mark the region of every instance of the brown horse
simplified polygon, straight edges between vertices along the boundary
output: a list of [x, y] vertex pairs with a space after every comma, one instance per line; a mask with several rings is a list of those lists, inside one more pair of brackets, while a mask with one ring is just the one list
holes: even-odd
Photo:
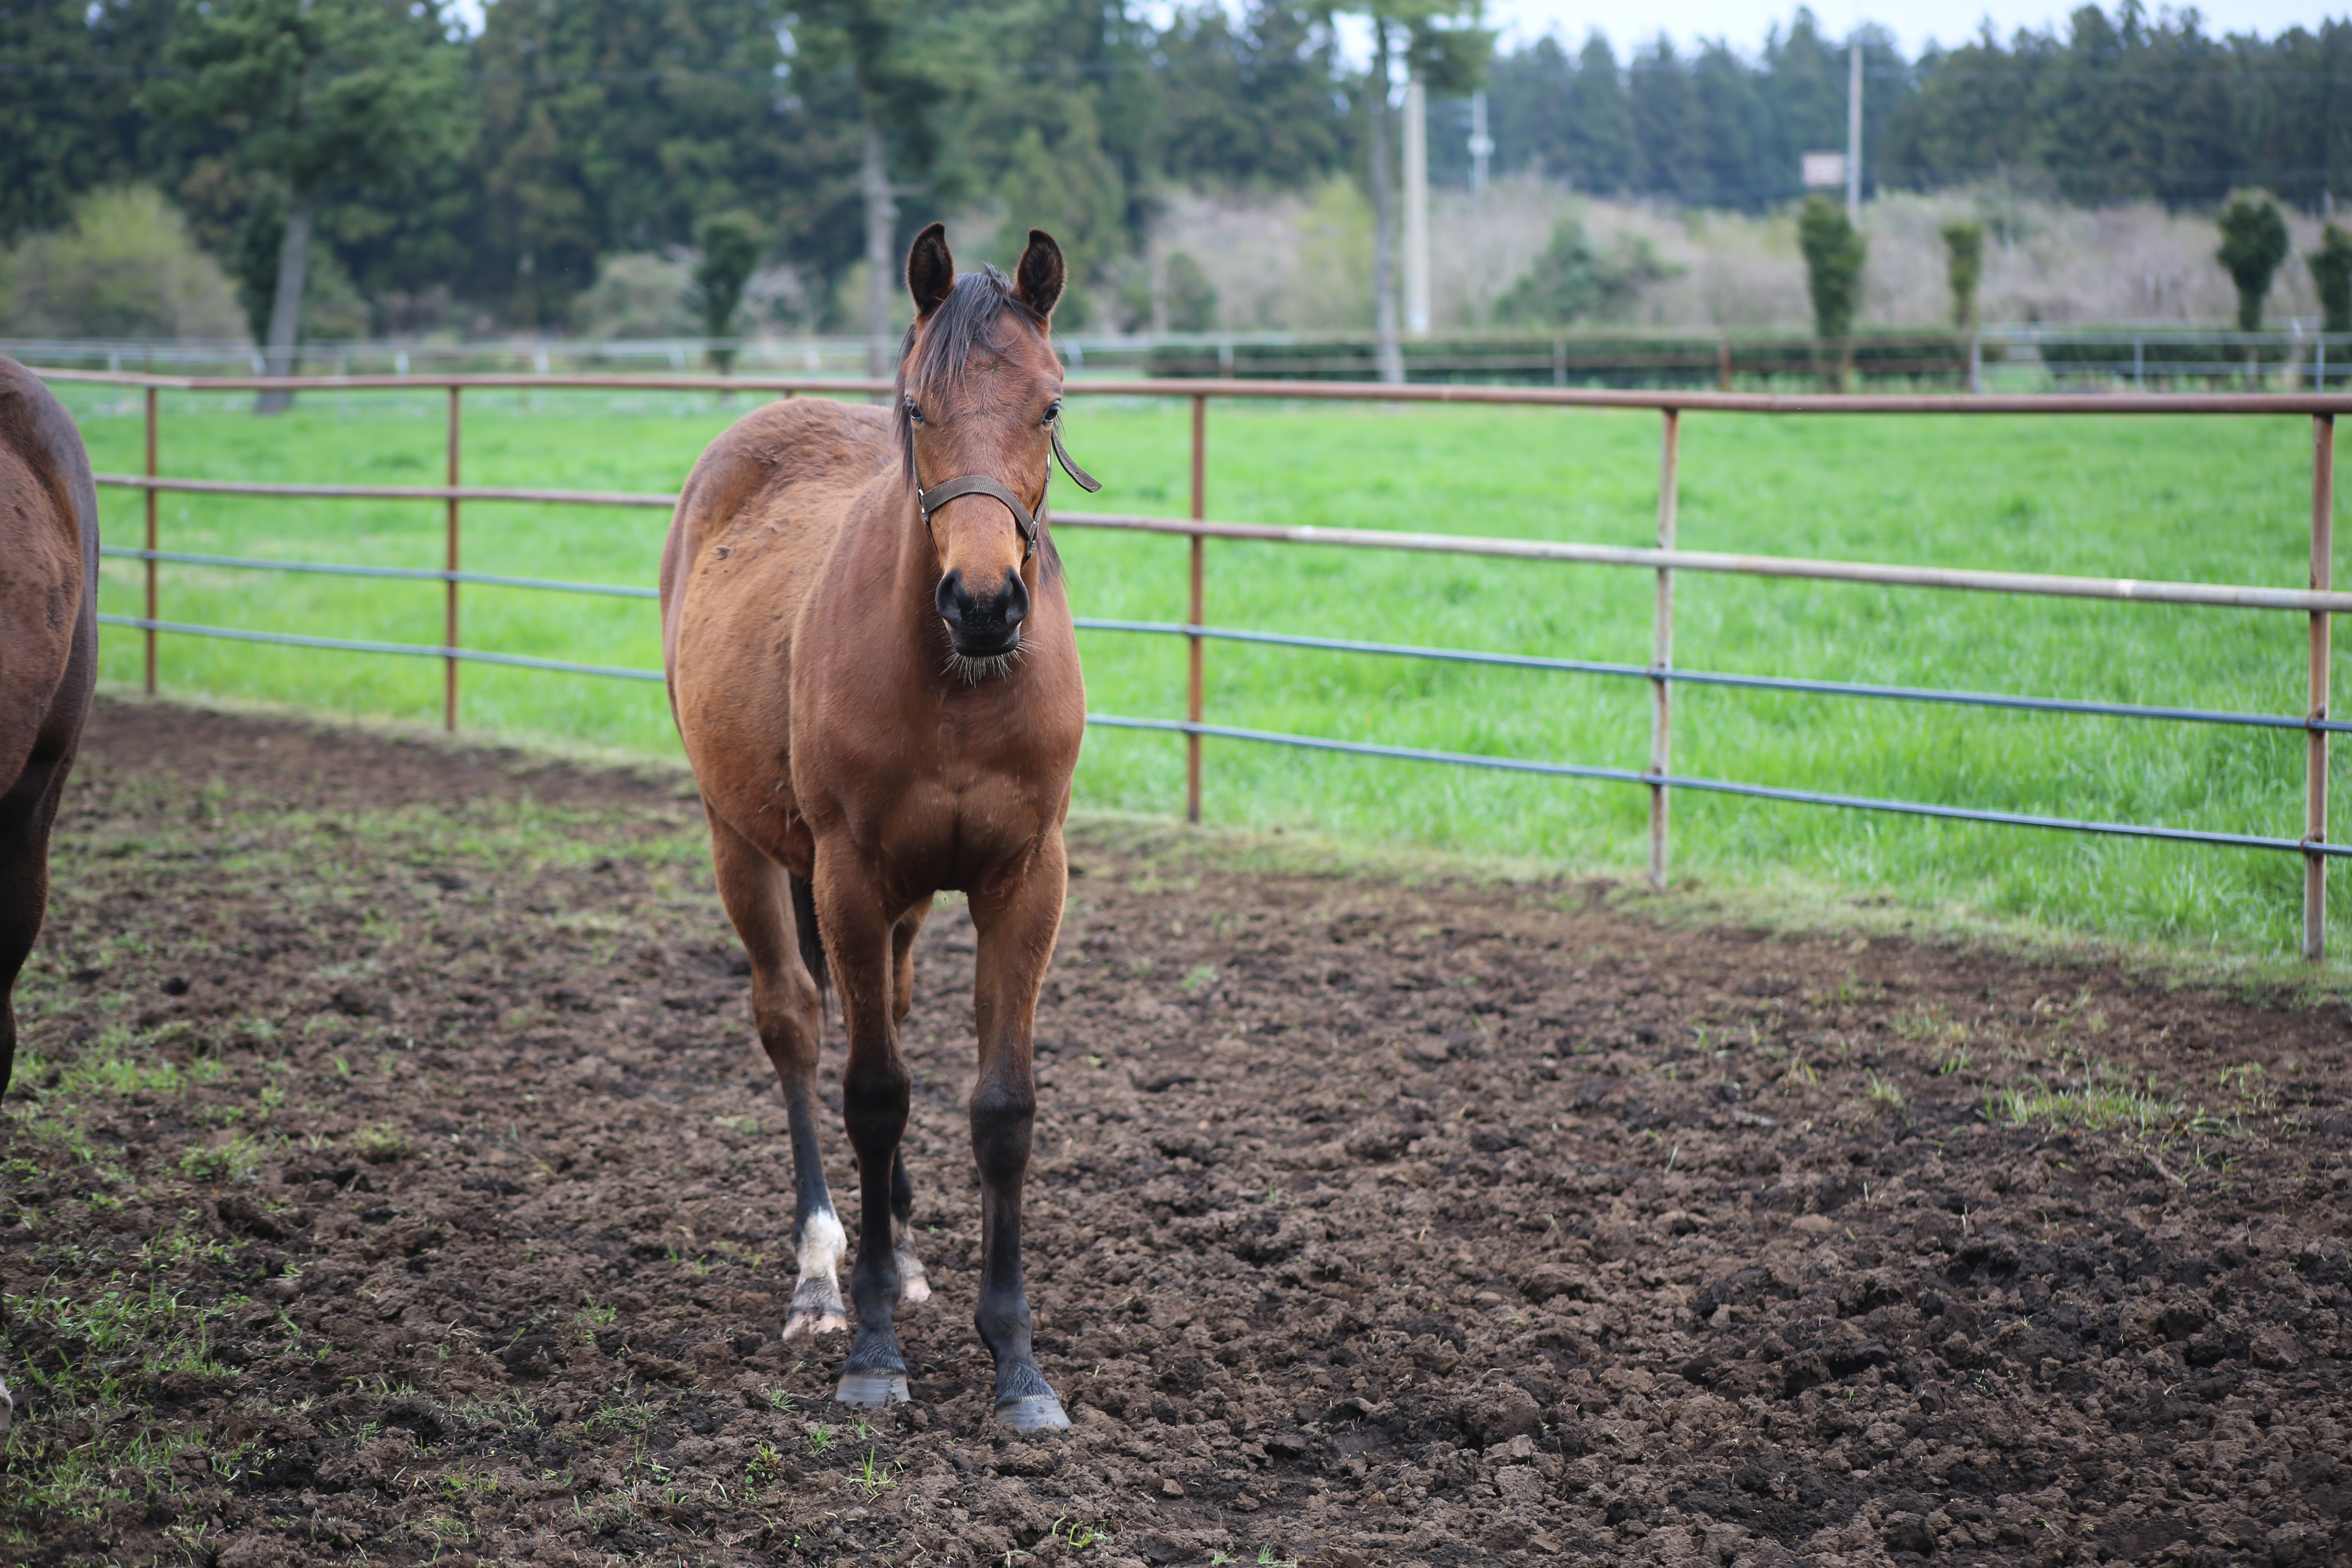
[[720, 895], [751, 959], [754, 1019], [784, 1093], [795, 1165], [797, 1279], [784, 1339], [847, 1328], [835, 1275], [846, 1242], [825, 1184], [815, 1121], [815, 1079], [828, 972], [847, 1034], [843, 1115], [859, 1172], [858, 1247], [850, 1282], [856, 1325], [836, 1398], [858, 1405], [907, 1399], [894, 1312], [929, 1295], [907, 1233], [913, 1194], [900, 1145], [911, 1089], [897, 1035], [912, 1000], [911, 947], [939, 890], [964, 890], [976, 930], [977, 1074], [968, 1110], [983, 1202], [977, 1329], [994, 1356], [996, 1415], [1024, 1431], [1068, 1423], [1034, 1359], [1021, 1254], [1022, 1198], [1034, 1117], [1034, 1018], [1066, 898], [1063, 823], [1086, 721], [1083, 687], [1059, 560], [1045, 527], [1045, 486], [1058, 441], [1062, 372], [1048, 336], [1066, 268], [1055, 241], [1034, 229], [1014, 274], [957, 273], [939, 224], [915, 239], [906, 274], [918, 313], [902, 347], [892, 409], [814, 400], [772, 403], [740, 421], [707, 448], [682, 491], [662, 559], [661, 602], [670, 701], [706, 806]]
[[[38, 378], [13, 359], [0, 355], [0, 1093], [5, 1093], [13, 1073], [16, 1037], [12, 989], [40, 928], [47, 905], [48, 837], [93, 696], [97, 655], [98, 511], [93, 479], [83, 443], [71, 418]], [[0, 1383], [0, 1433], [11, 1426], [14, 1401]]]

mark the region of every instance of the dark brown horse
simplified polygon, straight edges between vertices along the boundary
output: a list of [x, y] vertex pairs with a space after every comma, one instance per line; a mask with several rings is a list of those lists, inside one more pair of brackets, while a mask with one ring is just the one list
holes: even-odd
[[[12, 989], [40, 928], [47, 905], [48, 837], [93, 695], [97, 654], [98, 512], [93, 480], [84, 445], [70, 416], [38, 379], [15, 360], [0, 355], [0, 1093], [5, 1093], [13, 1073], [16, 1037]], [[11, 1425], [14, 1403], [0, 1384], [0, 1433]]]
[[843, 1115], [859, 1170], [858, 1247], [850, 1282], [856, 1323], [836, 1398], [867, 1405], [908, 1397], [893, 1314], [929, 1295], [908, 1239], [912, 1191], [900, 1146], [911, 1086], [897, 1037], [912, 998], [911, 947], [939, 890], [965, 891], [976, 930], [977, 1074], [968, 1110], [983, 1202], [977, 1329], [995, 1357], [997, 1416], [1023, 1430], [1068, 1424], [1034, 1359], [1021, 1254], [1022, 1200], [1034, 1113], [1033, 1020], [1066, 892], [1062, 828], [1086, 721], [1069, 605], [1043, 509], [1057, 435], [1062, 371], [1047, 338], [1066, 266], [1055, 240], [1034, 230], [1012, 279], [989, 269], [959, 277], [938, 224], [913, 243], [907, 275], [918, 314], [903, 345], [891, 409], [814, 400], [773, 403], [740, 421], [707, 449], [682, 491], [662, 561], [661, 600], [670, 701], [707, 809], [719, 892], [751, 956], [756, 1027], [782, 1084], [795, 1162], [798, 1281], [783, 1330], [786, 1340], [848, 1327], [835, 1277], [847, 1240], [831, 1205], [817, 1139], [815, 1079], [828, 971], [848, 1037]]

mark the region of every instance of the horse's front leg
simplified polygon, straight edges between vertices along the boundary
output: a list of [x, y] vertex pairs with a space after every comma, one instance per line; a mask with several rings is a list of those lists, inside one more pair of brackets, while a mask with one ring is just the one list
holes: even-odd
[[1055, 940], [1066, 891], [1066, 865], [1060, 833], [1055, 829], [1024, 859], [972, 894], [971, 910], [978, 934], [975, 997], [980, 1057], [969, 1115], [982, 1195], [982, 1273], [975, 1322], [996, 1362], [995, 1411], [999, 1419], [1022, 1431], [1068, 1426], [1068, 1416], [1034, 1363], [1022, 1258], [1022, 1194], [1031, 1152], [1036, 1100], [1034, 1069], [1034, 1017], [1040, 987]]
[[877, 1405], [907, 1402], [906, 1368], [893, 1323], [902, 1285], [894, 1233], [894, 1175], [909, 1108], [911, 1076], [898, 1050], [892, 927], [876, 876], [849, 848], [819, 844], [814, 890], [820, 927], [844, 1016], [849, 1051], [843, 1081], [845, 1126], [856, 1157], [860, 1194], [857, 1252], [850, 1279], [856, 1332], [835, 1398], [852, 1405]]

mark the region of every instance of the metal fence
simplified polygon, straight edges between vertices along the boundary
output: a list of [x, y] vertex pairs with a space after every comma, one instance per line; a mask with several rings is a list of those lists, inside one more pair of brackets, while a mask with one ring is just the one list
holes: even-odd
[[[1181, 624], [1079, 618], [1082, 630], [1182, 637], [1188, 645], [1186, 716], [1182, 721], [1091, 713], [1095, 726], [1181, 733], [1186, 742], [1186, 818], [1200, 820], [1202, 742], [1212, 738], [1396, 760], [1629, 784], [1649, 793], [1651, 884], [1664, 887], [1672, 792], [1678, 789], [1934, 818], [2295, 854], [2304, 859], [2303, 953], [2315, 963], [2326, 953], [2326, 863], [2352, 850], [2326, 839], [2328, 735], [2352, 727], [2329, 718], [2330, 616], [2352, 610], [2352, 595], [2332, 590], [2334, 422], [2352, 406], [2347, 395], [1818, 396], [1478, 386], [1071, 380], [1066, 395], [1189, 399], [1191, 409], [1191, 501], [1188, 519], [1057, 511], [1055, 525], [1179, 535], [1190, 540], [1188, 616]], [[108, 547], [103, 553], [143, 563], [144, 615], [100, 619], [143, 632], [146, 689], [158, 686], [157, 636], [166, 633], [444, 660], [444, 723], [458, 723], [460, 665], [469, 662], [656, 682], [661, 671], [524, 657], [462, 646], [459, 590], [465, 584], [653, 599], [655, 588], [467, 573], [461, 564], [465, 502], [532, 502], [670, 509], [673, 494], [465, 486], [461, 474], [463, 393], [478, 388], [618, 389], [871, 396], [888, 393], [887, 382], [743, 376], [493, 375], [198, 379], [43, 369], [50, 379], [137, 386], [145, 397], [145, 471], [99, 476], [100, 484], [145, 492], [144, 548]], [[1993, 572], [1684, 551], [1675, 544], [1680, 420], [1685, 412], [1775, 414], [2228, 415], [2307, 417], [2312, 435], [2309, 588], [2303, 589]], [[2305, 615], [2308, 623], [2307, 707], [2302, 715], [2267, 714], [1713, 672], [1673, 665], [1675, 574], [1690, 571], [2076, 599], [2168, 604]], [[1675, 686], [1711, 686], [2165, 722], [2295, 730], [2306, 733], [2305, 829], [2299, 837], [2029, 815], [1917, 801], [1858, 796], [1679, 773], [1671, 765]], [[1212, 397], [1655, 410], [1662, 418], [1655, 548], [1208, 521], [1207, 416]], [[1391, 550], [1636, 569], [1655, 574], [1652, 662], [1636, 665], [1320, 637], [1209, 625], [1204, 597], [1206, 545], [1213, 538], [1328, 548]], [[1204, 716], [1203, 665], [1212, 640], [1586, 675], [1647, 682], [1652, 699], [1650, 763], [1641, 770], [1396, 746], [1213, 724]], [[412, 390], [445, 388], [447, 399], [446, 482], [438, 486], [291, 484], [173, 479], [157, 472], [160, 391]], [[166, 552], [160, 547], [156, 499], [163, 492], [436, 501], [446, 509], [443, 568], [382, 567]], [[434, 645], [379, 642], [198, 625], [161, 618], [159, 568], [166, 563], [442, 582], [446, 585], [444, 641]]]

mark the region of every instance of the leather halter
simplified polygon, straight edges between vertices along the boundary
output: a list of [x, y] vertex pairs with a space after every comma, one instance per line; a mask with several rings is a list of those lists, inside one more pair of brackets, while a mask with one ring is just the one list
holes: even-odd
[[[983, 495], [998, 500], [1010, 510], [1024, 539], [1024, 563], [1036, 553], [1040, 533], [1039, 521], [1013, 491], [992, 478], [974, 475], [951, 479], [928, 489], [917, 486], [917, 500], [928, 531], [932, 512], [952, 500], [970, 495]], [[1089, 494], [1099, 490], [1101, 484], [1072, 461], [1062, 443], [1058, 417], [1047, 426], [1053, 457], [1075, 482]], [[1053, 463], [1048, 463], [1046, 478], [1049, 485]]]

